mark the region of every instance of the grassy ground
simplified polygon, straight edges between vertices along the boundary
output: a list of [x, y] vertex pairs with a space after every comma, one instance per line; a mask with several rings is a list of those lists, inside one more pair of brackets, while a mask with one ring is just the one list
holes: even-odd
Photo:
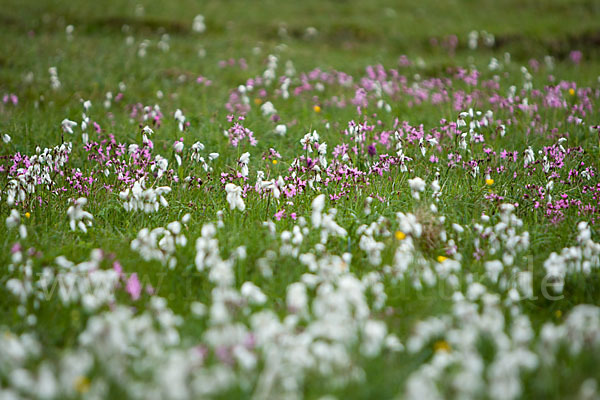
[[[337, 327], [351, 331], [357, 342], [342, 342], [351, 360], [332, 367], [334, 372], [318, 372], [318, 367], [281, 369], [297, 379], [298, 387], [260, 392], [260, 383], [271, 363], [265, 343], [253, 349], [258, 364], [248, 371], [221, 354], [206, 336], [218, 325], [213, 316], [194, 317], [189, 307], [196, 301], [213, 307], [220, 284], [197, 266], [195, 242], [207, 222], [224, 221], [216, 233], [222, 263], [228, 260], [236, 283], [227, 288], [237, 293], [244, 282], [254, 282], [267, 297], [263, 305], [241, 302], [230, 309], [230, 319], [248, 327], [249, 335], [260, 336], [250, 321], [261, 310], [271, 310], [281, 318], [292, 315], [285, 293], [309, 271], [297, 255], [284, 254], [282, 232], [301, 228], [291, 212], [310, 221], [297, 250], [334, 264], [330, 257], [352, 254], [347, 273], [360, 280], [374, 271], [386, 294], [385, 306], [377, 307], [371, 289], [364, 289], [370, 319], [384, 322], [388, 333], [396, 335], [405, 347], [418, 332], [418, 321], [449, 318], [447, 328], [465, 335], [470, 323], [458, 315], [452, 293], [468, 293], [473, 280], [482, 282], [487, 293], [499, 297], [498, 308], [511, 349], [523, 349], [514, 331], [519, 315], [528, 319], [534, 335], [522, 346], [536, 356], [536, 367], [519, 369], [516, 397], [562, 398], [581, 394], [600, 377], [595, 366], [600, 354], [594, 334], [581, 339], [587, 351], [568, 352], [569, 337], [558, 344], [553, 363], [544, 363], [542, 327], [550, 322], [581, 333], [586, 330], [565, 317], [579, 304], [598, 304], [598, 256], [590, 256], [591, 273], [567, 273], [562, 300], [553, 301], [544, 296], [545, 260], [565, 247], [586, 245], [577, 239], [579, 221], [590, 221], [591, 240], [597, 240], [599, 147], [597, 131], [600, 60], [599, 4], [594, 1], [346, 1], [260, 2], [238, 1], [5, 1], [0, 14], [0, 95], [16, 94], [19, 104], [0, 103], [0, 131], [13, 139], [0, 147], [0, 214], [4, 220], [15, 208], [28, 232], [26, 239], [4, 224], [0, 228], [0, 324], [10, 337], [32, 332], [42, 351], [20, 363], [0, 352], [0, 389], [13, 389], [27, 397], [44, 397], [19, 386], [13, 370], [37, 371], [45, 361], [58, 378], [65, 373], [60, 361], [71, 352], [90, 353], [94, 364], [75, 379], [59, 381], [56, 397], [144, 397], [132, 387], [137, 383], [173, 399], [178, 382], [157, 383], [167, 372], [147, 365], [166, 364], [177, 349], [207, 348], [201, 368], [186, 360], [184, 386], [218, 381], [215, 370], [222, 365], [235, 376], [228, 384], [186, 394], [192, 397], [304, 397], [369, 398], [418, 397], [406, 383], [450, 347], [451, 364], [428, 382], [444, 397], [461, 397], [463, 387], [452, 383], [474, 353], [483, 361], [473, 398], [503, 398], [490, 389], [496, 381], [511, 388], [510, 373], [494, 375], [493, 362], [509, 366], [499, 336], [482, 328], [489, 315], [483, 300], [469, 300], [481, 306], [476, 350], [458, 346], [440, 331], [416, 351], [383, 349], [372, 357], [357, 349], [368, 335], [359, 317], [351, 313], [359, 328]], [[142, 145], [141, 127], [152, 125], [152, 161], [158, 153], [170, 162], [164, 177], [123, 155], [128, 170], [146, 173], [148, 186], [171, 186], [167, 206], [149, 214], [125, 211], [119, 193], [133, 184], [118, 178], [113, 166], [90, 160], [96, 150], [85, 150], [79, 126], [72, 135], [60, 128], [64, 118], [81, 123], [84, 99], [92, 102], [88, 115], [101, 131], [88, 127], [90, 142], [101, 142], [113, 134], [117, 143]], [[154, 297], [163, 297], [174, 314], [182, 317], [176, 346], [158, 340], [161, 356], [102, 357], [101, 350], [81, 343], [92, 319], [124, 306], [138, 316], [148, 311]], [[266, 179], [291, 176], [294, 159], [308, 154], [299, 142], [307, 132], [318, 131], [331, 166], [336, 145], [357, 143], [342, 133], [352, 120], [373, 125], [364, 147], [347, 164], [365, 174], [357, 181], [333, 170], [322, 177], [344, 177], [285, 199], [254, 191], [257, 170], [265, 171]], [[57, 295], [37, 301], [39, 274], [45, 267], [59, 275], [58, 256], [79, 263], [89, 259], [92, 249], [103, 249], [103, 260], [95, 268], [110, 270], [118, 259], [126, 276], [136, 273], [145, 289], [151, 283], [154, 293], [134, 297], [125, 279], [108, 302], [90, 311], [81, 301], [66, 302]], [[74, 144], [66, 167], [22, 202], [7, 204], [16, 153], [27, 155], [68, 141]], [[260, 94], [260, 83], [251, 94], [243, 125], [253, 131], [259, 145], [232, 147], [223, 132], [232, 126], [226, 104], [247, 80], [264, 74], [270, 53], [278, 57], [277, 79]], [[130, 246], [142, 228], [164, 227], [190, 213], [191, 219], [183, 229], [189, 244], [175, 248], [176, 268], [170, 269], [157, 260], [146, 260]], [[516, 252], [514, 264], [503, 261], [503, 273], [510, 277], [516, 270], [532, 272], [533, 296], [512, 304], [506, 287], [490, 281], [484, 264], [510, 252], [510, 239], [527, 231], [529, 246]], [[397, 118], [439, 139], [422, 157], [417, 141], [402, 138], [405, 154], [412, 158], [405, 173], [394, 163], [380, 174], [373, 166], [381, 154], [396, 156], [395, 140], [388, 149], [379, 138], [381, 132], [394, 132]], [[460, 150], [458, 136], [444, 132], [467, 109], [495, 112], [493, 124], [479, 129], [485, 140]], [[476, 226], [482, 213], [492, 217], [491, 228], [503, 218], [500, 203], [518, 203], [513, 215], [524, 223], [508, 233], [494, 245]], [[389, 72], [385, 79], [403, 87], [379, 97], [368, 88], [368, 105], [358, 112], [352, 101], [358, 88], [374, 83], [364, 68], [380, 64]], [[348, 233], [321, 242], [321, 229], [311, 222], [312, 201], [320, 192], [327, 195], [325, 210], [336, 207], [335, 221]], [[70, 229], [67, 211], [78, 197], [86, 197], [94, 221], [87, 233]], [[338, 70], [354, 78], [350, 87], [318, 76], [303, 93], [291, 93], [301, 85], [301, 74], [317, 69], [331, 73]], [[437, 283], [421, 288], [412, 280], [426, 281], [425, 266], [433, 270], [454, 260], [459, 264], [458, 287], [450, 289], [445, 274], [436, 269]], [[230, 210], [221, 173], [229, 173], [235, 185], [246, 186], [245, 211]], [[374, 240], [382, 244], [381, 262], [371, 262], [360, 225], [375, 223]], [[536, 193], [542, 188], [572, 200], [558, 218]], [[137, 104], [159, 106], [164, 115], [159, 128], [131, 113]], [[219, 152], [208, 173], [190, 159], [190, 147], [198, 140], [205, 145], [204, 157]], [[569, 137], [564, 147], [571, 150], [544, 172], [542, 158], [560, 137]], [[398, 212], [415, 214], [425, 234], [404, 233]], [[279, 80], [289, 60], [295, 68], [288, 99], [282, 99]], [[486, 46], [480, 34], [477, 49], [469, 49], [468, 36], [473, 31], [492, 33], [494, 40]], [[419, 201], [412, 195], [408, 180], [421, 176], [428, 184]], [[241, 154], [250, 152], [249, 180], [235, 176]], [[462, 161], [453, 168], [446, 163], [451, 152], [479, 165], [476, 175]], [[411, 242], [412, 263], [396, 261], [404, 239]], [[321, 319], [314, 309], [295, 328], [294, 335]], [[21, 298], [8, 286], [12, 279], [33, 284]], [[548, 106], [550, 88], [559, 85], [561, 107]], [[460, 67], [480, 74], [475, 85], [458, 76]], [[203, 14], [207, 30], [194, 33], [191, 22], [197, 14]], [[535, 167], [524, 168], [524, 152], [530, 145], [535, 153]], [[189, 124], [182, 133], [172, 114], [180, 108]], [[183, 163], [178, 167], [173, 143], [183, 137]], [[263, 115], [261, 105], [271, 100], [279, 120]], [[518, 100], [502, 108], [496, 98], [506, 100], [513, 84]], [[60, 88], [52, 90], [49, 67], [57, 67]], [[503, 150], [518, 152], [518, 160], [512, 163], [499, 156]], [[259, 265], [268, 258], [274, 275], [266, 277]], [[262, 157], [272, 148], [281, 154], [276, 163]], [[189, 175], [203, 179], [198, 187], [182, 184]], [[437, 176], [442, 189], [436, 200], [430, 186]], [[121, 380], [107, 372], [116, 366], [124, 368]], [[522, 65], [531, 73], [531, 89], [526, 88]], [[377, 142], [377, 156], [367, 154], [366, 145]], [[24, 260], [15, 260], [15, 243], [20, 243]], [[284, 136], [273, 133], [279, 123], [288, 126]], [[433, 102], [433, 92], [446, 93], [446, 100]], [[472, 96], [457, 109], [455, 96]], [[489, 70], [492, 56], [503, 66], [498, 70]], [[403, 265], [409, 266], [406, 275], [390, 273]], [[376, 106], [378, 98], [390, 106], [390, 113]], [[246, 258], [233, 256], [241, 245], [246, 248]], [[538, 108], [518, 107], [524, 97]], [[398, 66], [399, 56], [406, 55], [411, 65]], [[582, 51], [582, 60], [574, 62], [572, 50]], [[199, 76], [212, 80], [210, 87], [196, 81]], [[274, 220], [275, 235], [264, 225]], [[321, 267], [313, 274], [327, 281]], [[506, 136], [499, 135], [500, 124], [506, 125]], [[108, 108], [103, 105], [109, 91], [112, 95]], [[305, 172], [306, 181], [315, 177], [314, 171]], [[206, 382], [194, 375], [207, 371]], [[390, 69], [397, 69], [401, 78], [393, 78]], [[316, 289], [308, 292], [311, 300], [318, 297]], [[418, 102], [420, 88], [428, 95]], [[590, 180], [581, 174], [588, 167]]]

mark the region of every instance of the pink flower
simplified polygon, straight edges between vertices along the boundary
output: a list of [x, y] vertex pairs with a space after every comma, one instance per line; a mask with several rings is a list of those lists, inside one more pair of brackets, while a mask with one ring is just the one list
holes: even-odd
[[570, 52], [569, 57], [572, 62], [577, 65], [581, 62], [582, 58], [582, 52], [578, 50], [574, 50]]
[[123, 270], [121, 264], [117, 261], [116, 260], [113, 264], [113, 268], [117, 273], [119, 277], [122, 277], [123, 273]]
[[274, 216], [277, 221], [279, 221], [284, 217], [285, 213], [285, 209], [281, 209], [283, 210], [278, 211]]
[[137, 273], [133, 273], [128, 280], [126, 286], [126, 290], [134, 301], [140, 298], [141, 291], [142, 289], [140, 283], [138, 279]]
[[15, 243], [11, 248], [11, 254], [14, 254], [21, 251], [22, 249], [21, 244], [19, 243]]

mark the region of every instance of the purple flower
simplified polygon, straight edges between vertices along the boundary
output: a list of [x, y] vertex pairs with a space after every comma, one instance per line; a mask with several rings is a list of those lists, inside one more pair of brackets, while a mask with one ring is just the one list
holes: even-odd
[[373, 157], [374, 156], [377, 154], [376, 146], [375, 143], [373, 143], [369, 145], [367, 149], [368, 150], [368, 154]]

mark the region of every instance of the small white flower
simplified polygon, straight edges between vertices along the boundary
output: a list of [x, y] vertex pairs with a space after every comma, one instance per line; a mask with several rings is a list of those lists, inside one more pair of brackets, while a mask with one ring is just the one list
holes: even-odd
[[528, 167], [527, 166], [535, 161], [535, 158], [534, 153], [530, 145], [524, 152], [524, 167]]
[[206, 28], [206, 26], [204, 20], [204, 16], [199, 14], [200, 15], [195, 16], [193, 22], [192, 29], [194, 32], [201, 33], [205, 32]]
[[417, 200], [421, 199], [420, 198], [420, 194], [419, 193], [424, 191], [426, 186], [425, 182], [422, 178], [418, 177], [414, 177], [416, 178], [410, 179], [408, 181], [412, 194], [413, 198]]
[[178, 129], [181, 131], [183, 131], [185, 127], [185, 124], [186, 118], [183, 114], [183, 112], [179, 109], [177, 109], [174, 114], [174, 118], [178, 123]]
[[241, 167], [241, 173], [243, 177], [247, 177], [249, 173], [249, 170], [248, 165], [250, 157], [250, 152], [246, 152], [241, 155], [241, 156], [238, 162], [238, 163]]
[[225, 186], [225, 190], [227, 194], [226, 198], [231, 210], [236, 209], [243, 212], [245, 209], [245, 205], [242, 196], [242, 188], [231, 183], [229, 183]]
[[143, 133], [148, 135], [149, 136], [150, 136], [155, 132], [147, 125], [143, 127], [142, 130]]
[[70, 220], [70, 227], [72, 231], [76, 231], [77, 227], [85, 233], [87, 233], [87, 227], [90, 227], [92, 224], [93, 218], [92, 214], [88, 212], [83, 210], [83, 208], [87, 203], [87, 199], [82, 197], [74, 201], [74, 204], [67, 209], [67, 214]]
[[179, 140], [175, 142], [174, 141], [173, 147], [174, 151], [178, 153], [180, 153], [182, 152], [184, 148], [184, 144], [183, 141], [179, 141]]
[[311, 221], [314, 227], [318, 227], [321, 226], [322, 218], [322, 212], [324, 208], [325, 204], [325, 195], [321, 194], [316, 197], [312, 202], [311, 207], [312, 205], [312, 212]]
[[77, 126], [78, 125], [77, 123], [66, 118], [61, 122], [61, 126], [64, 132], [71, 134], [73, 134], [73, 128]]
[[461, 225], [454, 223], [453, 222], [452, 227], [457, 233], [462, 233], [464, 232], [464, 228]]
[[248, 281], [241, 285], [240, 293], [251, 303], [260, 305], [264, 304], [267, 300], [267, 296], [257, 286], [251, 282]]
[[[163, 195], [170, 193], [171, 189], [170, 187], [166, 186], [145, 189], [145, 182], [143, 178], [134, 183], [132, 187], [124, 190], [118, 194], [123, 203], [125, 210], [130, 212], [138, 210], [143, 211], [146, 213], [157, 212], [160, 205], [167, 208], [168, 204]], [[157, 164], [160, 164], [160, 160], [157, 160]]]
[[276, 133], [281, 136], [283, 136], [286, 134], [287, 130], [287, 128], [285, 124], [278, 124], [275, 128], [275, 133]]
[[306, 291], [306, 286], [301, 282], [296, 282], [291, 284], [287, 287], [286, 302], [288, 308], [290, 312], [296, 313], [300, 313], [305, 312], [308, 304], [308, 297]]
[[10, 229], [14, 228], [19, 224], [20, 220], [20, 215], [18, 211], [14, 209], [12, 209], [9, 216], [6, 219], [6, 225], [8, 229]]
[[264, 116], [269, 116], [276, 113], [277, 112], [275, 108], [271, 102], [270, 101], [266, 101], [261, 107], [261, 112], [262, 112]]

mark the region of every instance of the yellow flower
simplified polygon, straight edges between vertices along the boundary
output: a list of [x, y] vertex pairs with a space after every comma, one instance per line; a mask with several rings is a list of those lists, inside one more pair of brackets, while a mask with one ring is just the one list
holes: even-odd
[[444, 263], [443, 262], [448, 259], [447, 257], [440, 255], [437, 257], [437, 261], [440, 263]]
[[571, 87], [568, 91], [571, 96], [574, 96], [575, 94], [575, 90], [572, 88]]
[[29, 219], [31, 216], [30, 212], [26, 212], [25, 215], [25, 217]]
[[78, 376], [80, 377], [77, 377], [74, 383], [74, 387], [77, 392], [81, 394], [83, 394], [89, 391], [91, 383], [89, 379], [87, 377], [83, 376]]
[[254, 102], [256, 105], [260, 105], [262, 102], [263, 101], [259, 98], [255, 98], [254, 101]]
[[489, 186], [493, 185], [494, 184], [494, 180], [490, 178], [489, 178], [485, 180], [486, 184]]
[[556, 310], [555, 312], [555, 316], [558, 320], [559, 319], [562, 317], [562, 311], [560, 310]]
[[274, 159], [273, 158], [272, 162], [275, 166], [278, 162], [278, 160]]
[[401, 231], [396, 231], [395, 234], [396, 239], [399, 240], [404, 240], [406, 238], [406, 234]]
[[434, 348], [435, 352], [441, 352], [439, 351], [449, 352], [451, 351], [451, 347], [448, 342], [447, 342], [444, 340], [439, 340], [434, 343]]
[[319, 105], [315, 105], [313, 108], [313, 110], [317, 113], [321, 112], [321, 107]]

